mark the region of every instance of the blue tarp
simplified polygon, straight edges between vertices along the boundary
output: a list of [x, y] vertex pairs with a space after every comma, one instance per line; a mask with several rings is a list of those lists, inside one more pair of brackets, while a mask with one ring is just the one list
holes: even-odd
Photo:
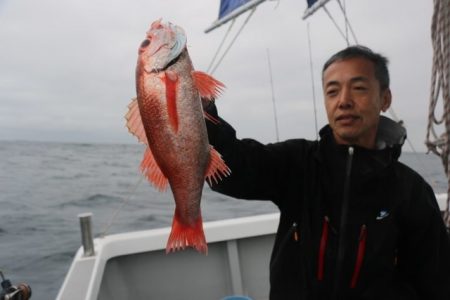
[[232, 11], [244, 4], [250, 1], [251, 0], [221, 0], [220, 7], [219, 15], [219, 19], [221, 19]]

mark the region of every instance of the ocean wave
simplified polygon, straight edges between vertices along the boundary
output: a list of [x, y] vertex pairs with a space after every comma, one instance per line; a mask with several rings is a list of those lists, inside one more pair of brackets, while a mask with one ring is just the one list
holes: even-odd
[[97, 205], [101, 205], [108, 204], [114, 202], [118, 202], [123, 200], [123, 198], [121, 197], [99, 193], [97, 193], [82, 198], [80, 199], [73, 200], [65, 203], [62, 203], [58, 206], [63, 207], [69, 206], [82, 207], [91, 207]]

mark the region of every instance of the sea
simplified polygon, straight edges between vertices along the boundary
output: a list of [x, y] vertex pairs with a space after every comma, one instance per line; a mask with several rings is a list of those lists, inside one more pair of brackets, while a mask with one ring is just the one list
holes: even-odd
[[[49, 300], [55, 298], [69, 268], [74, 255], [81, 244], [80, 228], [78, 214], [92, 212], [93, 231], [95, 236], [170, 226], [174, 209], [174, 203], [170, 191], [161, 194], [143, 179], [138, 168], [144, 150], [141, 145], [119, 144], [88, 144], [20, 141], [0, 141], [0, 270], [14, 285], [24, 281], [32, 287], [32, 300]], [[211, 191], [209, 187], [205, 185], [202, 201], [202, 213], [204, 221], [210, 221], [276, 212], [276, 208], [271, 202], [238, 200]], [[437, 194], [447, 192], [447, 182], [440, 159], [432, 154], [404, 152], [400, 159], [423, 176], [431, 185]]]

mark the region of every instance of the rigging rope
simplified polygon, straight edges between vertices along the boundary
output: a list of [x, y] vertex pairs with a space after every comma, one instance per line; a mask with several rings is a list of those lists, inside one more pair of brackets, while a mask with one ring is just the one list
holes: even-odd
[[347, 46], [349, 46], [349, 42], [345, 35], [337, 23], [328, 10], [325, 6], [326, 5], [322, 6], [323, 9], [334, 24], [337, 29], [341, 35], [346, 41], [347, 42]]
[[[347, 19], [346, 18], [346, 22], [345, 33], [347, 41], [348, 39], [348, 31], [349, 25], [348, 25], [349, 23]], [[346, 2], [347, 1], [343, 0], [343, 4], [341, 8], [341, 9], [346, 17]], [[337, 0], [339, 3], [340, 4], [339, 0]]]
[[340, 0], [337, 0], [337, 1], [344, 16], [345, 21], [346, 25], [346, 35], [347, 44], [349, 43], [348, 40], [348, 34], [347, 32], [349, 28], [350, 30], [350, 31], [356, 44], [358, 44], [358, 42], [355, 34], [351, 25], [349, 21], [346, 13], [346, 9], [344, 7], [341, 3]]
[[[433, 50], [433, 60], [430, 95], [430, 99], [426, 143], [428, 150], [436, 154], [441, 157], [446, 175], [448, 180], [447, 201], [447, 206], [444, 212], [444, 220], [448, 228], [450, 228], [450, 169], [449, 165], [450, 145], [450, 0], [434, 0], [434, 10], [432, 19], [431, 34]], [[437, 104], [440, 98], [442, 99], [443, 109], [442, 117], [440, 119], [436, 118], [436, 112]], [[434, 126], [444, 124], [445, 132], [438, 136]]]
[[338, 3], [345, 20], [345, 34], [338, 24], [326, 7], [325, 5], [321, 6], [331, 20], [339, 32], [346, 42], [348, 47], [349, 45], [350, 47], [350, 42], [348, 36], [348, 30], [349, 28], [353, 38], [355, 44], [359, 44], [355, 34], [347, 15], [345, 7], [343, 6], [340, 0], [337, 0]]
[[256, 9], [256, 7], [254, 7], [251, 11], [247, 17], [239, 30], [236, 34], [233, 39], [230, 43], [217, 63], [210, 73], [212, 75], [218, 67], [230, 49], [245, 26], [248, 22], [251, 17], [255, 11]]
[[207, 69], [207, 74], [210, 71], [216, 59], [228, 36], [231, 31], [232, 28], [235, 23], [236, 18], [234, 18], [229, 26], [227, 31], [218, 47], [214, 56]]

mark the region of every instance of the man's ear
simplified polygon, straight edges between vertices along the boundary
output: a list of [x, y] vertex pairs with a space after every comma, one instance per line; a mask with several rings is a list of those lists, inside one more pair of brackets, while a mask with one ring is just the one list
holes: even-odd
[[392, 98], [391, 90], [388, 88], [383, 91], [382, 97], [382, 101], [381, 110], [384, 112], [386, 112], [388, 108], [389, 108], [391, 104]]

